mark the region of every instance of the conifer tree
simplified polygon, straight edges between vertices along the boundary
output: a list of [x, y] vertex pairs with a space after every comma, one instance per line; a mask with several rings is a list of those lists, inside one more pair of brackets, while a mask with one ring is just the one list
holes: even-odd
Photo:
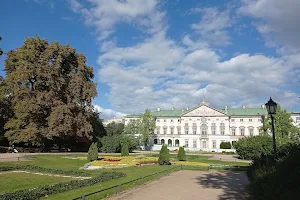
[[163, 145], [160, 151], [159, 156], [158, 163], [161, 165], [168, 165], [170, 164], [169, 160], [170, 160], [169, 150], [166, 145]]
[[177, 155], [177, 159], [180, 161], [186, 161], [186, 155], [185, 151], [183, 147], [180, 147]]

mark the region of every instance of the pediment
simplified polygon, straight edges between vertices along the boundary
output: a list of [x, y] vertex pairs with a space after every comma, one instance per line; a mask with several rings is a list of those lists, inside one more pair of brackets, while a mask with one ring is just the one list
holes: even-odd
[[195, 108], [184, 114], [181, 116], [187, 116], [189, 117], [194, 116], [192, 117], [201, 116], [226, 116], [226, 114], [218, 110], [206, 105], [200, 105], [200, 106]]

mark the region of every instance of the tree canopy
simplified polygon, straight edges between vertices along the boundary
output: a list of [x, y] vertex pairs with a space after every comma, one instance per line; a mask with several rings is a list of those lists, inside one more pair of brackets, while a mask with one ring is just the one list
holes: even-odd
[[[1, 48], [0, 49], [0, 57], [3, 53], [3, 52]], [[0, 35], [0, 40], [1, 42], [2, 38]]]
[[[299, 133], [299, 129], [295, 126], [294, 126], [292, 118], [291, 120], [291, 115], [285, 110], [281, 109], [280, 105], [278, 105], [277, 108], [277, 113], [274, 115], [273, 115], [275, 123], [275, 132], [277, 141], [279, 144], [280, 145], [291, 141], [292, 137], [293, 139], [296, 133], [297, 134]], [[264, 122], [262, 129], [263, 134], [268, 134], [268, 133], [271, 129], [272, 125], [271, 127], [272, 122], [271, 121], [271, 117], [268, 117]]]
[[5, 135], [11, 143], [20, 143], [33, 146], [44, 146], [48, 144], [67, 144], [74, 144], [78, 142], [83, 143], [90, 143], [93, 138], [92, 132], [93, 128], [89, 120], [93, 111], [91, 100], [97, 95], [96, 88], [96, 84], [91, 80], [94, 76], [92, 67], [87, 66], [86, 61], [86, 57], [82, 54], [76, 52], [76, 50], [68, 45], [62, 45], [57, 42], [50, 43], [46, 40], [37, 37], [35, 38], [27, 38], [22, 46], [7, 53], [7, 58], [5, 61], [5, 68], [6, 76], [5, 81], [8, 93], [11, 98], [11, 102], [14, 115], [5, 125], [6, 132]]
[[148, 143], [151, 136], [154, 132], [155, 127], [156, 129], [155, 121], [151, 115], [151, 111], [147, 109], [146, 109], [145, 113], [141, 116], [139, 126], [139, 131], [141, 135], [141, 140], [146, 147]]

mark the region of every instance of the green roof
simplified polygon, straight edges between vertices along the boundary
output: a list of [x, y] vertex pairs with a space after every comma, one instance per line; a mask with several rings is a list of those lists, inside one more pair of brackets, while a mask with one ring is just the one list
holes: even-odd
[[[244, 108], [228, 108], [227, 111], [227, 115], [232, 116], [250, 116], [265, 115], [267, 114], [267, 110], [266, 109], [258, 108], [248, 108], [242, 109]], [[192, 110], [186, 110], [182, 111], [182, 109], [175, 109], [173, 110], [167, 110], [155, 111], [151, 111], [151, 115], [155, 117], [179, 117], [184, 114]], [[137, 114], [133, 115], [128, 115], [125, 117], [139, 117], [142, 115], [140, 114]], [[222, 109], [218, 111], [225, 113], [225, 109]]]
[[[258, 108], [244, 108], [246, 109], [240, 108], [231, 108], [227, 109], [227, 114], [230, 116], [244, 116], [261, 115], [265, 115], [267, 114], [267, 110], [266, 109]], [[222, 112], [225, 112], [225, 109], [222, 109]]]

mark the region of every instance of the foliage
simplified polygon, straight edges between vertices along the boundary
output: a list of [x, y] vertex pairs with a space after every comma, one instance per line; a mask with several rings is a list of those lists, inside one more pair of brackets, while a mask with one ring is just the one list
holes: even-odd
[[220, 145], [220, 149], [231, 149], [231, 143], [229, 142], [221, 142]]
[[37, 187], [33, 189], [27, 190], [29, 189], [19, 190], [15, 192], [7, 193], [0, 195], [0, 200], [9, 200], [13, 199], [24, 200], [30, 200], [39, 199], [44, 196], [58, 193], [83, 187], [93, 185], [97, 183], [106, 181], [126, 176], [126, 174], [118, 172], [105, 172], [100, 175], [96, 177], [90, 179], [78, 180], [73, 180], [69, 182], [59, 183], [52, 185], [43, 186]]
[[108, 136], [119, 135], [121, 135], [123, 133], [124, 129], [124, 124], [120, 123], [119, 123], [111, 122], [113, 123], [109, 123], [106, 127], [106, 132]]
[[102, 146], [101, 151], [107, 153], [120, 153], [121, 151], [121, 145], [126, 143], [130, 152], [131, 152], [135, 149], [136, 149], [137, 144], [137, 140], [133, 135], [129, 135], [121, 134], [122, 135], [118, 135], [104, 136], [101, 140], [101, 142]]
[[146, 109], [145, 113], [142, 115], [140, 120], [139, 127], [139, 132], [141, 135], [141, 140], [144, 145], [147, 146], [148, 143], [151, 136], [154, 132], [154, 130], [156, 127], [155, 121], [151, 115], [151, 111], [147, 109]]
[[94, 142], [98, 143], [97, 144], [99, 150], [101, 147], [101, 138], [105, 136], [106, 135], [106, 131], [103, 125], [102, 121], [99, 116], [99, 113], [97, 112], [92, 112], [89, 120], [92, 125], [93, 131], [92, 130], [93, 142]]
[[121, 156], [129, 156], [129, 152], [127, 143], [124, 143], [122, 146], [121, 152]]
[[37, 166], [31, 165], [14, 165], [8, 166], [2, 165], [4, 166], [0, 166], [0, 172], [7, 171], [15, 171], [22, 170], [38, 172], [54, 174], [72, 175], [77, 176], [90, 176], [90, 174], [83, 172], [66, 170], [52, 169], [45, 168]]
[[247, 172], [250, 182], [250, 193], [253, 199], [275, 200], [284, 199], [293, 199], [297, 198], [300, 194], [299, 179], [300, 181], [300, 162], [299, 158], [300, 154], [300, 145], [288, 143], [288, 144], [281, 146], [278, 150], [277, 156], [273, 154], [267, 155], [262, 155], [261, 157], [254, 160], [253, 163]]
[[[298, 138], [299, 141], [299, 137], [297, 137], [299, 133], [299, 129], [295, 126], [294, 127], [293, 121], [290, 114], [286, 110], [282, 110], [280, 106], [281, 105], [277, 105], [277, 114], [273, 115], [275, 123], [275, 129], [276, 139], [279, 145], [281, 145], [286, 143], [296, 141], [293, 139]], [[268, 117], [264, 122], [263, 126], [261, 130], [264, 135], [267, 135], [271, 130], [272, 125], [271, 118], [269, 115]], [[296, 136], [295, 138], [295, 134], [297, 134]]]
[[247, 137], [239, 139], [234, 145], [235, 148], [238, 155], [243, 159], [250, 159], [248, 160], [259, 158], [261, 155], [262, 154], [268, 155], [269, 154], [273, 151], [272, 146], [272, 138], [269, 136], [254, 136], [250, 137]]
[[13, 110], [15, 114], [14, 117], [9, 119], [5, 126], [6, 131], [5, 135], [11, 143], [21, 143], [26, 145], [39, 146], [56, 145], [70, 147], [82, 144], [88, 145], [92, 139], [92, 126], [88, 119], [92, 110], [92, 99], [97, 95], [96, 88], [96, 84], [91, 80], [94, 76], [92, 68], [86, 65], [86, 57], [82, 54], [76, 53], [76, 50], [67, 45], [61, 45], [57, 42], [49, 43], [45, 40], [38, 38], [27, 38], [22, 46], [14, 50], [7, 53], [8, 57], [5, 61], [6, 82], [8, 86], [12, 101]]
[[140, 133], [139, 126], [140, 128], [140, 120], [133, 120], [135, 121], [130, 121], [124, 128], [124, 134], [131, 134], [135, 135]]
[[98, 148], [96, 143], [92, 143], [89, 149], [88, 153], [87, 158], [89, 161], [93, 161], [98, 159]]
[[162, 147], [160, 151], [159, 156], [158, 163], [161, 165], [169, 165], [170, 163], [170, 157], [169, 150], [166, 145], [162, 145]]
[[186, 161], [186, 155], [185, 151], [183, 147], [180, 147], [177, 155], [177, 159], [180, 161]]

